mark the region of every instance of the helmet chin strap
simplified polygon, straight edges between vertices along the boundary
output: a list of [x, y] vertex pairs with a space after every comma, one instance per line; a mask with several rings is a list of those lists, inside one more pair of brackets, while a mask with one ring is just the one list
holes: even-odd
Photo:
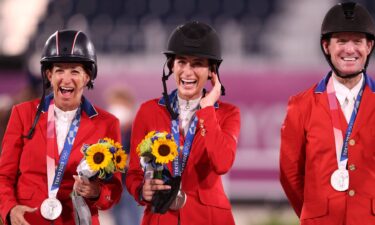
[[170, 59], [167, 59], [163, 66], [162, 76], [163, 88], [163, 98], [165, 99], [166, 107], [171, 116], [174, 120], [178, 118], [178, 113], [174, 112], [170, 104], [170, 101], [167, 89], [166, 81], [167, 81], [169, 77], [172, 73], [170, 70], [168, 74], [165, 73], [165, 67], [169, 60]]
[[46, 77], [45, 73], [42, 67], [42, 72], [41, 70], [42, 76], [42, 82], [43, 90], [41, 99], [37, 109], [36, 115], [35, 115], [33, 123], [31, 127], [26, 135], [22, 135], [22, 138], [31, 139], [32, 139], [35, 129], [36, 125], [40, 118], [41, 113], [44, 106], [45, 97], [46, 91], [46, 85], [45, 83]]
[[345, 75], [341, 74], [333, 65], [331, 67], [334, 73], [339, 77], [343, 79], [350, 79], [355, 77], [365, 72], [365, 69], [361, 69], [360, 71], [353, 73]]

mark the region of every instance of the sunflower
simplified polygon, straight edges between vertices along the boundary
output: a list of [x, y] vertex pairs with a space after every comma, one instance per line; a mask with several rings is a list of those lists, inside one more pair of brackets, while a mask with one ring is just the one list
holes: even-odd
[[113, 140], [109, 138], [104, 138], [104, 142], [105, 141], [116, 148], [117, 149], [122, 149], [122, 145], [118, 142], [116, 142]]
[[116, 168], [117, 169], [115, 170], [122, 171], [126, 168], [125, 167], [127, 159], [127, 155], [126, 155], [125, 151], [121, 150], [119, 150], [114, 154], [114, 158], [113, 158]]
[[89, 166], [93, 171], [97, 171], [101, 169], [105, 169], [111, 162], [112, 158], [112, 155], [106, 145], [101, 144], [100, 142], [89, 147], [86, 152], [86, 159]]
[[156, 140], [155, 140], [152, 146], [151, 145], [152, 150], [152, 154], [156, 157], [155, 162], [158, 163], [165, 164], [171, 162], [178, 154], [177, 150], [177, 146], [173, 140], [165, 139], [166, 138], [161, 138]]

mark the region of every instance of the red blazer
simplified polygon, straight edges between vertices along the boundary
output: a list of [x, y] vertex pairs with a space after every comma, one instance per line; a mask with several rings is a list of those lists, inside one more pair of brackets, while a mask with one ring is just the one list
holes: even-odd
[[[8, 124], [2, 145], [2, 154], [0, 158], [0, 216], [4, 223], [10, 211], [15, 205], [19, 204], [39, 208], [35, 213], [25, 213], [25, 218], [30, 224], [45, 225], [50, 225], [51, 221], [45, 220], [40, 213], [40, 208], [42, 201], [48, 197], [46, 167], [46, 137], [47, 115], [49, 100], [49, 95], [46, 99], [47, 103], [45, 108], [36, 127], [33, 138], [30, 140], [20, 137], [27, 134], [33, 122], [39, 102], [39, 100], [24, 103], [14, 106]], [[97, 143], [100, 138], [108, 137], [120, 141], [120, 136], [119, 121], [112, 115], [100, 109], [93, 107], [88, 101], [83, 98], [81, 120], [77, 135], [75, 140], [57, 197], [61, 202], [63, 206], [62, 215], [54, 221], [54, 225], [70, 224], [74, 224], [74, 220], [70, 195], [72, 191], [74, 182], [73, 175], [76, 175], [76, 169], [83, 156], [80, 150], [84, 143], [89, 144]], [[110, 182], [102, 183], [101, 193], [98, 199], [94, 201], [87, 199], [86, 201], [90, 207], [93, 221], [93, 225], [98, 225], [98, 209], [108, 209], [120, 199], [122, 190], [120, 174], [116, 174]]]
[[[330, 75], [329, 75], [319, 83], [319, 84], [300, 94], [291, 98], [288, 105], [288, 111], [281, 132], [280, 171], [280, 180], [286, 194], [296, 213], [299, 217], [302, 225], [366, 225], [375, 224], [375, 90], [375, 82], [365, 75], [366, 85], [353, 130], [349, 140], [348, 154], [349, 190], [342, 192], [335, 191], [330, 184], [331, 174], [338, 168], [336, 154], [333, 131], [326, 89], [326, 85]], [[347, 127], [347, 123], [342, 112], [340, 120], [343, 127]]]
[[236, 148], [240, 127], [240, 116], [239, 109], [232, 105], [220, 102], [218, 108], [208, 107], [197, 111], [196, 115], [203, 125], [206, 130], [205, 136], [201, 136], [201, 128], [198, 122], [195, 136], [188, 161], [182, 176], [182, 188], [187, 194], [187, 201], [185, 206], [178, 211], [173, 211], [169, 210], [165, 215], [151, 213], [151, 208], [149, 203], [139, 201], [139, 191], [142, 185], [143, 179], [143, 174], [136, 151], [137, 146], [148, 132], [154, 130], [171, 132], [171, 118], [162, 101], [155, 99], [142, 104], [134, 121], [133, 126], [129, 169], [126, 178], [126, 185], [129, 191], [139, 203], [146, 206], [142, 224], [147, 225], [157, 224], [170, 225], [176, 225], [179, 217], [182, 225], [192, 224], [193, 225], [230, 225], [235, 223], [231, 211], [231, 206], [224, 192], [221, 179], [221, 175], [227, 173], [233, 164], [235, 157]]

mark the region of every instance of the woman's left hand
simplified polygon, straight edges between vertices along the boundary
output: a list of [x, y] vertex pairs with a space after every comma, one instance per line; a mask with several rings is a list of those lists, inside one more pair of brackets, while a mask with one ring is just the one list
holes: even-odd
[[87, 178], [78, 176], [77, 175], [73, 175], [73, 176], [75, 180], [74, 186], [74, 190], [81, 196], [87, 198], [98, 198], [100, 194], [101, 189], [99, 183], [95, 181], [89, 181]]
[[211, 72], [212, 78], [211, 76], [211, 81], [213, 88], [201, 99], [200, 104], [201, 108], [206, 108], [204, 107], [212, 106], [219, 100], [221, 93], [221, 84], [218, 78], [218, 76], [216, 72]]

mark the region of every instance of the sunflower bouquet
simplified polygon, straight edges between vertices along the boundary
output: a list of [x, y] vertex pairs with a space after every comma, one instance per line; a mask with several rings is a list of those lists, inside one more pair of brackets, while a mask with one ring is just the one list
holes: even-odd
[[139, 144], [136, 149], [137, 152], [140, 157], [142, 167], [147, 171], [154, 171], [153, 178], [162, 179], [162, 172], [164, 169], [164, 165], [165, 165], [174, 160], [176, 156], [178, 156], [177, 146], [174, 140], [172, 135], [166, 132], [154, 131], [150, 131], [145, 137]]
[[121, 144], [109, 138], [100, 139], [97, 143], [90, 145], [84, 144], [82, 148], [84, 155], [84, 159], [80, 163], [77, 169], [78, 174], [85, 177], [90, 178], [95, 177], [106, 180], [111, 178], [115, 172], [120, 172], [124, 173], [127, 159], [127, 155]]
[[171, 185], [171, 190], [160, 190], [156, 191], [152, 198], [151, 203], [152, 207], [151, 208], [152, 212], [163, 214], [167, 212], [171, 205], [175, 200], [180, 188], [181, 178], [180, 176], [172, 176], [168, 169], [165, 165], [178, 157], [178, 147], [174, 140], [172, 135], [166, 132], [152, 131], [151, 130], [139, 144], [136, 149], [137, 152], [140, 157], [141, 164], [145, 174], [145, 179], [162, 179], [165, 185]]

